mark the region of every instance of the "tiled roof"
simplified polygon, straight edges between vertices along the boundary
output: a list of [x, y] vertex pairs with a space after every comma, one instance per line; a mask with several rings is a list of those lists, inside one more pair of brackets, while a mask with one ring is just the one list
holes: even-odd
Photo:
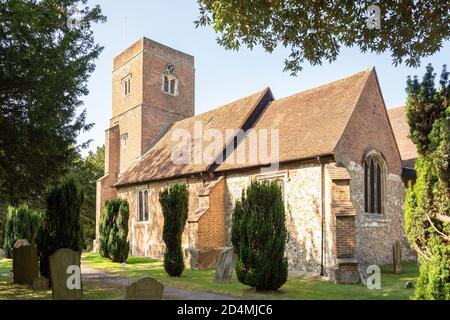
[[[157, 142], [133, 165], [122, 174], [120, 175], [116, 186], [128, 185], [184, 175], [206, 171], [210, 163], [201, 162], [188, 164], [174, 164], [172, 160], [172, 152], [181, 141], [178, 133], [182, 130], [190, 134], [190, 145], [192, 151], [199, 150], [204, 150], [211, 142], [204, 139], [195, 139], [194, 132], [194, 128], [195, 124], [201, 124], [203, 128], [203, 133], [208, 129], [212, 129], [219, 130], [225, 138], [227, 129], [238, 129], [243, 125], [263, 98], [268, 96], [273, 99], [270, 89], [266, 89], [228, 104], [202, 114], [182, 120], [173, 124]], [[223, 141], [223, 149], [228, 141]], [[192, 153], [191, 160], [196, 156]]]
[[416, 147], [409, 137], [410, 132], [410, 128], [407, 122], [406, 113], [405, 107], [401, 107], [397, 108], [388, 110], [389, 117], [399, 149], [402, 158], [403, 166], [413, 168], [415, 160], [418, 156]]
[[[191, 134], [191, 150], [196, 150], [199, 145], [204, 150], [212, 141], [194, 140], [194, 124], [200, 122], [205, 130], [209, 128], [219, 130], [225, 137], [226, 129], [239, 129], [251, 123], [256, 132], [260, 129], [279, 129], [279, 162], [283, 162], [333, 154], [334, 150], [342, 135], [363, 90], [367, 81], [375, 69], [369, 69], [346, 78], [278, 100], [274, 101], [269, 88], [247, 97], [202, 114], [175, 123], [167, 131], [140, 159], [124, 173], [120, 175], [116, 186], [120, 186], [188, 175], [213, 169], [217, 171], [233, 170], [269, 164], [262, 161], [249, 161], [248, 150], [249, 142], [247, 136], [229, 158], [237, 159], [235, 153], [245, 146], [246, 164], [241, 164], [226, 162], [218, 166], [211, 166], [211, 163], [174, 164], [171, 158], [173, 148], [181, 142], [173, 138], [179, 128], [186, 130]], [[256, 113], [257, 107], [263, 110], [262, 116]], [[224, 141], [225, 148], [228, 141]]]
[[[279, 162], [283, 162], [333, 154], [336, 146], [340, 139], [371, 73], [375, 72], [373, 68], [343, 79], [272, 102], [267, 108], [254, 127], [257, 133], [261, 129], [279, 129]], [[249, 154], [250, 139], [246, 138], [235, 151], [236, 154], [241, 154], [239, 148], [245, 149], [247, 164], [231, 164], [231, 159], [239, 159], [234, 155], [219, 167], [218, 171], [230, 170], [270, 164], [260, 159], [253, 161], [247, 161], [251, 158]]]

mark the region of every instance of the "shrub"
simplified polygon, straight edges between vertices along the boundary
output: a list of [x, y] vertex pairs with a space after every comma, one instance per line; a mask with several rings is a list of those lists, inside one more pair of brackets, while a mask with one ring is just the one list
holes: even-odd
[[66, 248], [81, 252], [83, 244], [83, 231], [80, 222], [80, 212], [83, 201], [83, 195], [73, 179], [68, 179], [59, 186], [55, 187], [49, 194], [46, 199], [46, 209], [39, 229], [37, 242], [40, 261], [40, 272], [42, 276], [49, 278], [49, 256], [61, 248]]
[[429, 260], [422, 257], [420, 269], [420, 273], [416, 288], [414, 299], [419, 300], [450, 300], [450, 261], [448, 258], [450, 255], [450, 246], [439, 242], [439, 238], [431, 241], [433, 244], [432, 258]]
[[12, 258], [12, 254], [14, 245], [17, 240], [26, 239], [32, 244], [36, 244], [36, 236], [39, 223], [39, 213], [30, 209], [26, 205], [22, 205], [18, 207], [9, 207], [5, 224], [5, 235], [3, 247], [5, 254], [8, 258]]
[[181, 276], [184, 269], [184, 264], [182, 248], [182, 235], [188, 215], [189, 205], [189, 192], [186, 185], [177, 184], [168, 188], [161, 192], [159, 197], [164, 217], [163, 235], [163, 239], [166, 245], [166, 250], [164, 256], [164, 266], [165, 270], [170, 276], [177, 277]]
[[100, 233], [99, 246], [99, 251], [101, 256], [106, 258], [110, 258], [109, 253], [109, 238], [111, 233], [112, 227], [115, 222], [115, 213], [119, 212], [120, 206], [120, 199], [112, 199], [114, 200], [109, 200], [105, 202], [104, 213], [101, 221], [99, 233]]
[[435, 74], [432, 66], [428, 65], [423, 81], [419, 81], [417, 77], [408, 79], [408, 98], [406, 106], [408, 123], [410, 128], [410, 137], [415, 144], [419, 155], [415, 165], [417, 180], [415, 184], [410, 184], [407, 195], [405, 209], [405, 231], [412, 246], [417, 252], [420, 257], [420, 275], [416, 290], [415, 299], [450, 299], [449, 288], [450, 248], [449, 244], [450, 234], [450, 136], [450, 74], [444, 65], [438, 87], [435, 83]]
[[127, 260], [129, 252], [129, 244], [127, 240], [128, 234], [129, 207], [127, 201], [121, 199], [120, 203], [119, 210], [114, 213], [114, 219], [108, 239], [108, 253], [110, 257], [113, 262], [124, 262]]
[[271, 183], [265, 182], [253, 182], [242, 195], [241, 200], [236, 203], [233, 212], [232, 235], [232, 242], [237, 255], [236, 272], [239, 281], [258, 290], [277, 290], [287, 281], [288, 263], [284, 253], [287, 235], [284, 206], [280, 187], [275, 182]]

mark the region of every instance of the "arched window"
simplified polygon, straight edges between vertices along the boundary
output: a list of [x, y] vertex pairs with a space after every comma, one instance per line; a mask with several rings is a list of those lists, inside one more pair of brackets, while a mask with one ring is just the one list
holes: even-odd
[[178, 79], [176, 75], [176, 71], [175, 67], [171, 64], [167, 64], [164, 69], [162, 77], [162, 89], [164, 93], [174, 96], [178, 95]]
[[375, 151], [370, 151], [366, 156], [364, 160], [364, 191], [365, 213], [376, 213], [380, 214], [384, 213], [384, 195], [385, 173], [385, 163], [381, 154]]

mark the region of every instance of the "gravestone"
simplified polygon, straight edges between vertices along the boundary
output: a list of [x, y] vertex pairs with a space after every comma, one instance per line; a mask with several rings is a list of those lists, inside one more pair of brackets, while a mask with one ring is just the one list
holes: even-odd
[[36, 291], [45, 291], [49, 289], [49, 281], [47, 278], [43, 277], [38, 277], [33, 280], [33, 290]]
[[233, 248], [228, 248], [223, 251], [220, 255], [215, 274], [215, 281], [218, 282], [224, 282], [231, 281], [233, 272], [235, 268], [236, 260], [237, 258], [235, 253], [234, 252]]
[[161, 300], [162, 298], [164, 287], [162, 284], [153, 278], [149, 277], [145, 277], [136, 281], [130, 285], [126, 289], [125, 300]]
[[24, 246], [16, 247], [16, 245], [13, 249], [13, 283], [17, 284], [33, 286], [33, 281], [38, 275], [38, 260], [37, 251], [35, 247], [31, 246]]
[[82, 286], [80, 262], [80, 253], [69, 249], [60, 249], [51, 256], [49, 257], [50, 267], [50, 275], [53, 299], [56, 300], [78, 300], [82, 299]]
[[22, 240], [17, 240], [14, 245], [14, 248], [19, 248], [25, 246], [29, 246], [31, 245], [27, 239], [20, 239]]
[[401, 245], [400, 241], [395, 241], [394, 245], [393, 246], [393, 259], [394, 273], [397, 274], [397, 275], [402, 273], [401, 254]]
[[5, 253], [3, 249], [0, 249], [0, 260], [3, 259], [5, 259], [6, 258]]

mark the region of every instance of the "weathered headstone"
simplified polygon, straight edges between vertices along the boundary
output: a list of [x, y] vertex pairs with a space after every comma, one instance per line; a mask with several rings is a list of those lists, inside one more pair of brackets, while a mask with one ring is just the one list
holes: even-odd
[[218, 262], [215, 274], [215, 281], [218, 282], [222, 282], [231, 281], [233, 272], [235, 268], [236, 260], [237, 258], [235, 253], [234, 252], [233, 248], [228, 248], [223, 251], [220, 255], [219, 262]]
[[20, 246], [19, 248], [15, 247], [13, 249], [13, 283], [15, 284], [28, 285], [33, 286], [33, 281], [38, 275], [38, 260], [37, 251], [35, 247], [31, 246]]
[[5, 259], [6, 258], [5, 253], [3, 249], [0, 249], [0, 259]]
[[20, 239], [22, 240], [17, 240], [14, 245], [14, 248], [19, 248], [25, 246], [29, 246], [31, 245], [27, 239]]
[[53, 300], [78, 300], [82, 299], [82, 284], [80, 262], [80, 253], [69, 249], [60, 249], [51, 256], [49, 257], [50, 267], [50, 272]]
[[162, 284], [155, 279], [150, 277], [145, 277], [136, 281], [127, 287], [125, 297], [126, 300], [161, 300], [162, 298], [164, 287]]
[[401, 242], [396, 240], [393, 246], [393, 259], [394, 273], [396, 274], [400, 274], [402, 273], [401, 254]]
[[33, 290], [36, 291], [44, 291], [49, 289], [49, 281], [47, 278], [43, 277], [38, 277], [33, 280]]

